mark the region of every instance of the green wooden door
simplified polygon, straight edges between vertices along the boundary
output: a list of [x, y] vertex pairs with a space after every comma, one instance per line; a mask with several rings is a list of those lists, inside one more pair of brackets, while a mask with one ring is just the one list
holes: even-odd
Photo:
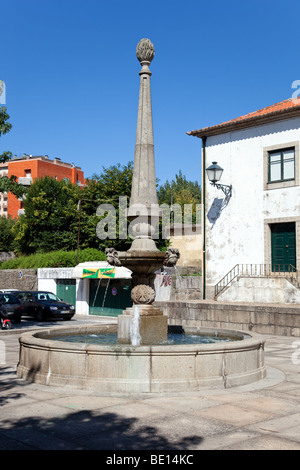
[[296, 245], [295, 226], [295, 222], [289, 223], [271, 224], [271, 235], [272, 257], [272, 271], [289, 271], [292, 269], [291, 266], [296, 268]]
[[118, 316], [128, 307], [132, 306], [131, 293], [131, 279], [101, 279], [90, 279], [89, 313], [91, 315]]
[[74, 279], [58, 279], [57, 282], [57, 296], [63, 300], [64, 301], [70, 303], [75, 307], [76, 301], [76, 280]]

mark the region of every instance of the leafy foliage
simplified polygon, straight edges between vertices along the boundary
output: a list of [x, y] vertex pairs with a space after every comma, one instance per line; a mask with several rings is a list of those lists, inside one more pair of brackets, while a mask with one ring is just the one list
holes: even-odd
[[158, 198], [160, 204], [181, 204], [179, 205], [188, 204], [192, 204], [201, 203], [201, 189], [198, 183], [196, 182], [187, 181], [181, 170], [179, 170], [179, 174], [175, 174], [175, 179], [170, 182], [168, 181], [163, 185], [159, 187], [158, 192]]
[[[21, 256], [4, 262], [0, 265], [0, 269], [34, 269], [52, 267], [72, 267], [76, 265], [77, 261], [77, 250], [69, 251], [59, 250], [48, 253], [40, 253], [27, 256]], [[102, 261], [106, 260], [105, 254], [95, 249], [86, 249], [79, 252], [79, 263], [87, 261]]]
[[[7, 111], [7, 107], [2, 106], [0, 109], [0, 138], [2, 134], [5, 134], [10, 131], [12, 127], [11, 123], [7, 122], [9, 118], [9, 116], [6, 111]], [[0, 157], [0, 163], [4, 163], [12, 157], [12, 153], [8, 151], [4, 151]]]
[[[185, 176], [182, 173], [180, 169], [178, 174], [175, 175], [175, 179], [170, 182], [168, 181], [163, 185], [159, 187], [158, 194], [159, 204], [166, 204], [170, 206], [174, 206], [175, 212], [178, 211], [183, 215], [184, 213], [184, 205], [191, 205], [191, 220], [194, 224], [196, 221], [196, 213], [197, 205], [201, 204], [201, 188], [197, 182], [187, 181]], [[176, 219], [176, 213], [175, 215], [175, 221]]]
[[[24, 202], [25, 214], [21, 216], [12, 228], [12, 232], [14, 236], [14, 248], [16, 253], [29, 255], [36, 253], [45, 253], [58, 250], [64, 250], [68, 252], [77, 249], [78, 238], [80, 251], [90, 248], [103, 252], [105, 248], [112, 246], [121, 251], [126, 250], [131, 246], [132, 240], [127, 234], [127, 220], [125, 212], [129, 200], [131, 189], [133, 166], [131, 162], [124, 166], [116, 165], [103, 169], [99, 175], [95, 174], [86, 186], [82, 188], [65, 181], [58, 181], [53, 178], [47, 177], [35, 180], [28, 190]], [[170, 204], [172, 195], [173, 203], [182, 206], [187, 203], [195, 205], [201, 201], [201, 192], [197, 183], [188, 183], [180, 171], [175, 180], [160, 187], [158, 193], [160, 204]], [[164, 250], [169, 243], [161, 238], [156, 242], [159, 249]], [[100, 225], [107, 238], [101, 239], [97, 234], [97, 229]], [[119, 199], [122, 195], [123, 199], [123, 207], [119, 206]], [[110, 227], [113, 233], [108, 232]]]
[[[16, 182], [16, 176], [9, 177], [5, 176], [0, 178], [0, 193], [5, 192], [10, 192], [14, 194], [18, 198], [22, 197], [26, 192], [26, 188]], [[3, 106], [0, 109], [0, 136], [9, 132], [12, 127], [11, 123], [7, 122], [10, 116], [7, 113], [7, 108]], [[12, 154], [10, 151], [4, 151], [0, 156], [0, 163], [4, 163], [12, 158]]]
[[12, 175], [9, 179], [7, 176], [2, 176], [4, 177], [0, 177], [0, 193], [6, 192], [10, 192], [16, 196], [17, 198], [21, 198], [22, 197], [27, 193], [28, 189], [24, 186], [16, 182], [16, 177]]
[[77, 241], [78, 213], [77, 208], [79, 197], [80, 188], [64, 180], [58, 181], [53, 178], [45, 177], [35, 181], [29, 188], [26, 197], [24, 201], [25, 215], [20, 216], [13, 229], [15, 236], [15, 246], [17, 251], [24, 254], [29, 254], [39, 252], [45, 252], [62, 249], [67, 250], [76, 249]]
[[12, 230], [16, 222], [16, 220], [9, 218], [11, 217], [6, 218], [5, 216], [0, 216], [0, 251], [4, 252], [8, 252], [13, 250], [13, 246], [14, 238]]
[[[119, 164], [110, 166], [109, 168], [102, 168], [102, 172], [98, 175], [94, 174], [83, 191], [82, 204], [82, 220], [80, 234], [81, 245], [86, 246], [96, 247], [102, 251], [107, 247], [113, 246], [120, 251], [128, 249], [132, 241], [127, 235], [127, 220], [123, 214], [120, 214], [119, 197], [123, 197], [127, 198], [126, 204], [129, 199], [131, 191], [133, 164], [130, 162], [126, 165], [122, 166]], [[96, 231], [97, 225], [103, 221], [108, 221], [112, 221], [113, 233], [109, 233], [109, 224], [105, 229], [109, 236], [105, 239], [98, 238]], [[114, 215], [105, 210], [105, 205], [111, 205], [114, 209]]]
[[94, 182], [95, 184], [94, 188], [97, 188], [95, 192], [95, 197], [97, 194], [98, 197], [106, 202], [114, 201], [119, 196], [130, 196], [131, 190], [132, 181], [133, 165], [131, 161], [126, 165], [122, 166], [119, 164], [111, 166], [107, 169], [103, 167], [102, 171], [99, 175], [95, 174], [92, 177], [91, 183]]
[[[63, 249], [72, 250], [76, 248], [79, 234], [80, 249], [92, 248], [103, 250], [108, 246], [112, 246], [112, 242], [119, 249], [127, 248], [130, 240], [119, 240], [119, 196], [129, 196], [131, 190], [132, 164], [130, 163], [126, 166], [116, 165], [102, 171], [101, 175], [94, 175], [85, 188], [81, 188], [66, 181], [57, 181], [53, 178], [47, 177], [37, 180], [29, 187], [24, 204], [25, 214], [19, 218], [14, 228], [15, 242], [15, 248], [18, 253], [27, 254]], [[97, 215], [97, 209], [100, 204], [112, 204], [116, 211], [117, 231], [115, 240], [108, 238], [104, 240], [98, 239], [96, 231], [97, 225], [105, 215], [101, 216]]]
[[12, 127], [12, 126], [10, 123], [6, 122], [9, 118], [9, 116], [6, 111], [7, 111], [7, 108], [3, 106], [0, 109], [0, 138], [1, 136], [1, 135], [6, 133], [10, 131]]

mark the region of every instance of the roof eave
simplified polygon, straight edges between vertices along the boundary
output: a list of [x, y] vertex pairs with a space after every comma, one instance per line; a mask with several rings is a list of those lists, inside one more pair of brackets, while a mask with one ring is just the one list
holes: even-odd
[[251, 118], [243, 119], [214, 126], [192, 131], [187, 132], [188, 135], [194, 136], [200, 138], [212, 136], [226, 133], [257, 126], [267, 124], [274, 122], [292, 118], [300, 116], [300, 105], [299, 107], [281, 111], [277, 111], [266, 115], [256, 116]]

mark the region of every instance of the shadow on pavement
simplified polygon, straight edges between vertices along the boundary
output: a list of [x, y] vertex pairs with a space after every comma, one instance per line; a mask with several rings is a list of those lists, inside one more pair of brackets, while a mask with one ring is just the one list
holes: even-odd
[[62, 415], [55, 418], [47, 419], [35, 417], [24, 418], [17, 421], [9, 420], [2, 421], [0, 432], [0, 450], [20, 450], [24, 449], [41, 450], [183, 450], [195, 448], [203, 439], [198, 436], [189, 436], [176, 440], [172, 440], [158, 431], [156, 427], [143, 424], [142, 420], [133, 417], [127, 418], [112, 412], [101, 413], [89, 410], [85, 410], [66, 415]]

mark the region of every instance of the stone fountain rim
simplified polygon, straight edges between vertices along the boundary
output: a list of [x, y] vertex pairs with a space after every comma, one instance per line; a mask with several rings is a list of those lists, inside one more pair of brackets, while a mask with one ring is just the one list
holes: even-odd
[[173, 345], [147, 345], [133, 346], [130, 344], [103, 345], [95, 344], [75, 343], [50, 339], [53, 337], [77, 334], [113, 333], [117, 333], [117, 325], [95, 324], [96, 325], [63, 327], [44, 329], [32, 332], [28, 332], [21, 335], [19, 339], [20, 343], [33, 347], [59, 351], [68, 351], [95, 354], [108, 353], [123, 355], [127, 355], [129, 351], [131, 355], [136, 355], [148, 353], [161, 355], [174, 353], [187, 354], [215, 353], [235, 351], [244, 351], [255, 347], [259, 348], [263, 346], [265, 342], [265, 338], [259, 334], [247, 331], [218, 328], [210, 328], [188, 327], [188, 334], [201, 332], [205, 334], [220, 332], [225, 335], [242, 337], [240, 341], [231, 341], [205, 344], [201, 343], [197, 344]]

